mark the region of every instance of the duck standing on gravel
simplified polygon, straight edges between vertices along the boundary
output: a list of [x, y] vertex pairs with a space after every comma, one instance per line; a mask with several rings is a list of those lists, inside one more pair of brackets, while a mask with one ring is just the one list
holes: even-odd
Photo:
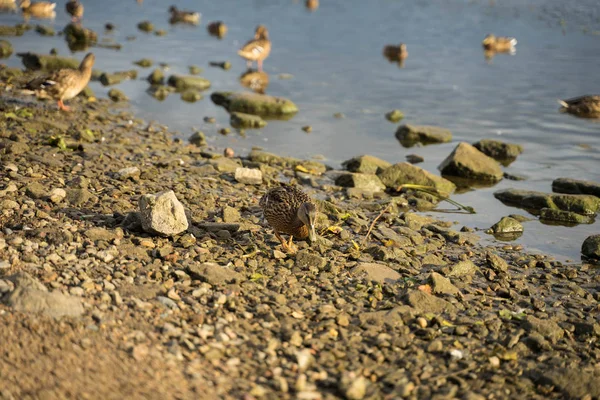
[[262, 73], [262, 62], [269, 56], [271, 49], [271, 43], [268, 37], [268, 33], [267, 28], [263, 25], [259, 25], [256, 29], [254, 38], [246, 43], [238, 52], [241, 57], [247, 60], [247, 65], [250, 69], [253, 61], [257, 61], [258, 67], [258, 71]]
[[30, 82], [27, 86], [30, 89], [43, 89], [47, 95], [58, 101], [58, 107], [64, 111], [70, 111], [70, 107], [64, 105], [63, 101], [71, 99], [78, 95], [87, 85], [90, 80], [93, 66], [95, 61], [95, 57], [93, 53], [88, 53], [82, 61], [78, 69], [73, 69], [67, 68], [56, 71], [50, 75], [45, 77], [36, 79]]
[[488, 34], [482, 42], [482, 47], [486, 50], [497, 52], [513, 52], [515, 51], [514, 47], [516, 46], [517, 42], [516, 38], [508, 37], [497, 37], [493, 34]]
[[[277, 238], [281, 242], [283, 250], [289, 253], [293, 253], [292, 242], [294, 236], [300, 239], [309, 239], [313, 244], [316, 239], [315, 225], [317, 210], [310, 197], [299, 188], [291, 185], [283, 184], [279, 187], [271, 188], [260, 200], [259, 204], [268, 223], [274, 229], [274, 233]], [[290, 235], [289, 242], [287, 242], [281, 237], [280, 233], [284, 233]]]
[[564, 100], [559, 100], [559, 102], [562, 106], [561, 111], [583, 118], [600, 118], [600, 95], [586, 95], [578, 97]]
[[169, 8], [169, 12], [171, 13], [171, 17], [169, 22], [172, 24], [179, 23], [185, 23], [197, 25], [199, 23], [201, 15], [197, 12], [190, 11], [184, 10], [180, 10], [174, 5]]
[[45, 1], [32, 3], [30, 0], [21, 0], [20, 7], [23, 13], [26, 17], [31, 16], [38, 18], [53, 18], [56, 16], [56, 12], [54, 10], [56, 6], [56, 3], [46, 2]]
[[84, 8], [80, 1], [78, 0], [69, 0], [66, 4], [65, 6], [66, 12], [72, 16], [72, 22], [80, 22], [82, 19], [84, 12]]

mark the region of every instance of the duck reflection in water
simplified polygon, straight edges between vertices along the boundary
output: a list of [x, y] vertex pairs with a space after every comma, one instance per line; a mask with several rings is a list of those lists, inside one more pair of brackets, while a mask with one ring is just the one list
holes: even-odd
[[262, 71], [252, 70], [254, 69], [249, 69], [241, 75], [239, 79], [241, 85], [250, 89], [255, 92], [260, 94], [264, 94], [269, 84], [269, 76], [266, 72]]

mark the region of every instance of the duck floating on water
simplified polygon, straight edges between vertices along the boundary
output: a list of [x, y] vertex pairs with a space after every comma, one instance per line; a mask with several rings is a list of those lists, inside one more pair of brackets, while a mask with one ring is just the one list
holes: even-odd
[[600, 95], [585, 95], [582, 96], [564, 100], [558, 100], [562, 107], [561, 106], [561, 111], [583, 118], [600, 118]]
[[259, 25], [256, 29], [254, 38], [246, 43], [238, 52], [241, 57], [247, 60], [247, 65], [250, 69], [253, 61], [257, 61], [258, 67], [258, 71], [262, 72], [262, 65], [264, 60], [269, 56], [271, 49], [271, 43], [268, 37], [268, 33], [267, 28], [263, 25]]
[[31, 16], [38, 18], [44, 18], [53, 19], [56, 15], [55, 9], [56, 3], [47, 2], [45, 1], [32, 3], [30, 0], [21, 0], [20, 7], [25, 17], [27, 18]]
[[172, 24], [179, 23], [185, 23], [197, 25], [199, 23], [201, 15], [200, 13], [186, 10], [180, 10], [174, 5], [169, 8], [169, 12], [171, 13], [171, 17], [169, 22]]
[[[261, 198], [259, 204], [268, 223], [274, 230], [275, 235], [281, 243], [283, 250], [289, 253], [293, 253], [292, 242], [294, 236], [300, 239], [304, 239], [308, 238], [313, 244], [316, 239], [315, 223], [317, 212], [317, 208], [308, 195], [296, 186], [285, 184], [281, 184], [281, 186], [272, 188]], [[285, 242], [280, 233], [284, 233], [290, 235], [289, 241]]]
[[517, 40], [512, 37], [497, 37], [493, 34], [488, 34], [482, 42], [482, 47], [486, 50], [497, 52], [514, 52], [517, 44]]
[[66, 12], [72, 16], [72, 22], [81, 22], [84, 12], [84, 7], [79, 0], [70, 0], [66, 3], [65, 8]]

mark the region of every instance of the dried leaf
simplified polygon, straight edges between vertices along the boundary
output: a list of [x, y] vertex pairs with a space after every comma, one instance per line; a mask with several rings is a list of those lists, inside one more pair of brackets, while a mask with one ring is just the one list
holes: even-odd
[[429, 294], [432, 294], [432, 289], [430, 285], [427, 284], [425, 285], [418, 286], [418, 290], [422, 291]]

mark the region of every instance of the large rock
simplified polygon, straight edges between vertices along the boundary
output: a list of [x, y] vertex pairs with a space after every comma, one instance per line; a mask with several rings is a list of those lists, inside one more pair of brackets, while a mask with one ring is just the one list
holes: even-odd
[[344, 187], [351, 187], [359, 189], [368, 192], [379, 192], [384, 191], [386, 187], [377, 176], [372, 174], [354, 173], [348, 173], [340, 175], [336, 178], [335, 183], [336, 185]]
[[385, 169], [378, 175], [382, 182], [386, 187], [395, 189], [404, 184], [415, 184], [435, 187], [438, 191], [449, 194], [453, 192], [456, 188], [455, 184], [448, 180], [433, 174], [421, 168], [405, 162], [395, 164]]
[[571, 211], [567, 211], [559, 210], [548, 208], [542, 208], [540, 211], [540, 220], [547, 221], [554, 221], [561, 222], [565, 224], [585, 224], [593, 222], [593, 218], [589, 216], [576, 213]]
[[452, 295], [459, 294], [460, 290], [454, 285], [452, 283], [449, 279], [443, 276], [436, 272], [432, 272], [429, 277], [429, 282], [431, 286], [433, 294], [445, 294]]
[[440, 164], [438, 168], [443, 175], [460, 177], [470, 179], [494, 182], [500, 181], [503, 177], [503, 173], [501, 168], [497, 161], [492, 158], [487, 156], [468, 143], [460, 142], [449, 156]]
[[211, 96], [211, 100], [216, 104], [225, 108], [230, 112], [239, 112], [269, 117], [280, 117], [291, 116], [298, 112], [297, 106], [291, 101], [287, 99], [262, 94], [246, 92], [214, 92]]
[[593, 195], [600, 198], [600, 183], [589, 181], [566, 178], [556, 178], [552, 183], [552, 190], [557, 193], [576, 194], [584, 194]]
[[452, 134], [449, 130], [438, 127], [430, 126], [402, 125], [397, 130], [395, 134], [396, 137], [404, 147], [411, 147], [418, 143], [424, 144], [445, 143], [452, 141]]
[[262, 183], [262, 173], [259, 169], [255, 169], [239, 167], [236, 168], [234, 177], [236, 181], [245, 184], [249, 184], [258, 185]]
[[172, 236], [186, 231], [188, 227], [188, 223], [183, 206], [176, 197], [173, 191], [166, 191], [153, 195], [149, 194], [141, 196], [139, 200], [139, 204], [142, 228], [147, 232], [164, 236]]
[[352, 274], [357, 275], [364, 275], [368, 280], [373, 281], [380, 283], [394, 283], [401, 279], [401, 276], [398, 272], [383, 264], [373, 263], [362, 263], [352, 269]]
[[51, 317], [58, 318], [65, 316], [76, 317], [80, 316], [84, 311], [83, 305], [79, 299], [75, 297], [63, 294], [57, 291], [49, 292], [45, 286], [25, 272], [19, 272], [11, 277], [7, 278], [14, 283], [15, 288], [4, 300], [5, 304], [20, 312], [31, 313], [40, 313]]
[[474, 147], [486, 155], [499, 161], [511, 161], [517, 158], [523, 151], [523, 149], [521, 145], [511, 143], [507, 143], [495, 140], [487, 139], [483, 139], [473, 144]]
[[531, 372], [534, 376], [538, 376], [537, 383], [555, 387], [563, 392], [566, 398], [573, 399], [600, 398], [600, 373], [596, 371], [587, 371], [573, 366], [569, 366], [565, 368], [560, 368], [550, 371], [542, 371], [538, 368]]
[[519, 232], [523, 232], [523, 227], [521, 223], [517, 220], [511, 217], [507, 216], [502, 218], [499, 222], [495, 223], [486, 233], [499, 234], [503, 234]]
[[381, 172], [385, 169], [391, 166], [392, 164], [386, 161], [376, 157], [369, 155], [361, 155], [348, 160], [342, 163], [342, 166], [347, 170], [351, 172], [363, 173], [370, 174], [376, 174]]
[[585, 241], [583, 242], [581, 251], [584, 256], [590, 258], [600, 260], [600, 235], [592, 235], [585, 239]]
[[494, 192], [494, 196], [501, 201], [509, 205], [515, 205], [526, 209], [539, 211], [544, 208], [574, 212], [585, 215], [592, 215], [596, 213], [600, 206], [600, 199], [594, 196], [590, 195], [560, 194], [550, 194], [541, 192], [515, 189], [507, 189]]
[[562, 328], [555, 322], [551, 320], [544, 319], [540, 319], [530, 315], [523, 321], [522, 325], [525, 330], [529, 332], [536, 332], [540, 334], [553, 343], [557, 342], [564, 337], [564, 332]]

